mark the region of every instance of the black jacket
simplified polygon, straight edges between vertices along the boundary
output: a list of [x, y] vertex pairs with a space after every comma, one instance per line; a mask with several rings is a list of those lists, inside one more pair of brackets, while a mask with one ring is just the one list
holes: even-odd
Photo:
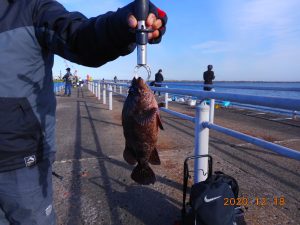
[[135, 35], [129, 31], [127, 23], [128, 7], [121, 8], [116, 12], [111, 12], [89, 19], [78, 12], [68, 12], [58, 1], [48, 0], [17, 0], [13, 1], [1, 0], [0, 5], [0, 172], [19, 168], [31, 165], [42, 159], [49, 158], [53, 161], [55, 153], [55, 132], [54, 134], [56, 101], [53, 91], [52, 69], [54, 53], [70, 61], [87, 66], [97, 67], [120, 56], [128, 54], [134, 50]]
[[71, 73], [69, 72], [67, 72], [63, 77], [63, 79], [66, 85], [67, 84], [72, 84], [73, 77]]
[[215, 78], [214, 73], [213, 71], [208, 71], [210, 70], [206, 71], [203, 73], [203, 76], [204, 84], [212, 84], [212, 82]]
[[163, 73], [159, 72], [155, 74], [155, 82], [163, 82], [164, 79], [162, 74]]

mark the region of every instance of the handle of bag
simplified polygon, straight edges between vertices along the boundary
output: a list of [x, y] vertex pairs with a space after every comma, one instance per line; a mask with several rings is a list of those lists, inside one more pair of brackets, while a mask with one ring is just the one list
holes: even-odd
[[212, 175], [212, 157], [209, 155], [197, 155], [195, 156], [191, 156], [186, 158], [184, 162], [183, 180], [183, 197], [182, 214], [182, 220], [184, 221], [185, 216], [186, 212], [186, 199], [187, 185], [189, 176], [188, 161], [194, 159], [202, 158], [205, 157], [209, 158], [208, 163], [209, 170], [208, 171], [208, 175], [207, 179], [211, 177]]

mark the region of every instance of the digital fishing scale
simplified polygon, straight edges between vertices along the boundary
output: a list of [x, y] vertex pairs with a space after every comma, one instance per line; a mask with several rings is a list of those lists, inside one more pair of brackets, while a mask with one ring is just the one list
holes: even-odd
[[153, 32], [153, 30], [149, 29], [147, 29], [146, 24], [147, 17], [149, 12], [149, 0], [135, 0], [135, 16], [137, 20], [138, 24], [138, 26], [136, 30], [135, 31], [136, 35], [137, 53], [137, 64], [134, 70], [134, 74], [135, 78], [138, 78], [138, 74], [137, 76], [138, 71], [141, 67], [145, 68], [148, 74], [147, 81], [150, 79], [151, 75], [151, 70], [149, 66], [147, 64], [147, 49], [148, 37], [148, 33]]

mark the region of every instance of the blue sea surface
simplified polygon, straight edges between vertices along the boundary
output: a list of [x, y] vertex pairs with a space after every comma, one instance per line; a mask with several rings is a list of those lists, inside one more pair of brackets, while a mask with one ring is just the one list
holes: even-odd
[[[256, 95], [263, 96], [277, 97], [286, 98], [295, 98], [300, 99], [300, 91], [288, 91], [276, 90], [277, 87], [278, 89], [287, 88], [295, 88], [300, 90], [300, 82], [214, 82], [214, 86], [215, 85], [219, 86], [214, 88], [216, 92], [218, 92], [240, 94]], [[194, 82], [163, 82], [170, 88], [177, 88], [186, 89], [199, 90], [203, 90], [203, 82], [198, 82], [192, 81]], [[235, 89], [231, 86], [240, 87], [244, 87], [246, 86], [250, 88], [274, 88], [275, 90], [265, 90], [243, 89]]]

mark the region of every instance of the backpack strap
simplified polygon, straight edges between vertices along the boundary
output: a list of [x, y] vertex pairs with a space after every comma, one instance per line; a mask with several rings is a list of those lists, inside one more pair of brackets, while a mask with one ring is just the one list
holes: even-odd
[[235, 198], [238, 198], [239, 190], [239, 186], [237, 180], [233, 177], [229, 175], [222, 173], [224, 172], [219, 171], [215, 171], [215, 175], [218, 177], [222, 177], [224, 181], [224, 182], [228, 183], [228, 184], [231, 188], [234, 194]]

